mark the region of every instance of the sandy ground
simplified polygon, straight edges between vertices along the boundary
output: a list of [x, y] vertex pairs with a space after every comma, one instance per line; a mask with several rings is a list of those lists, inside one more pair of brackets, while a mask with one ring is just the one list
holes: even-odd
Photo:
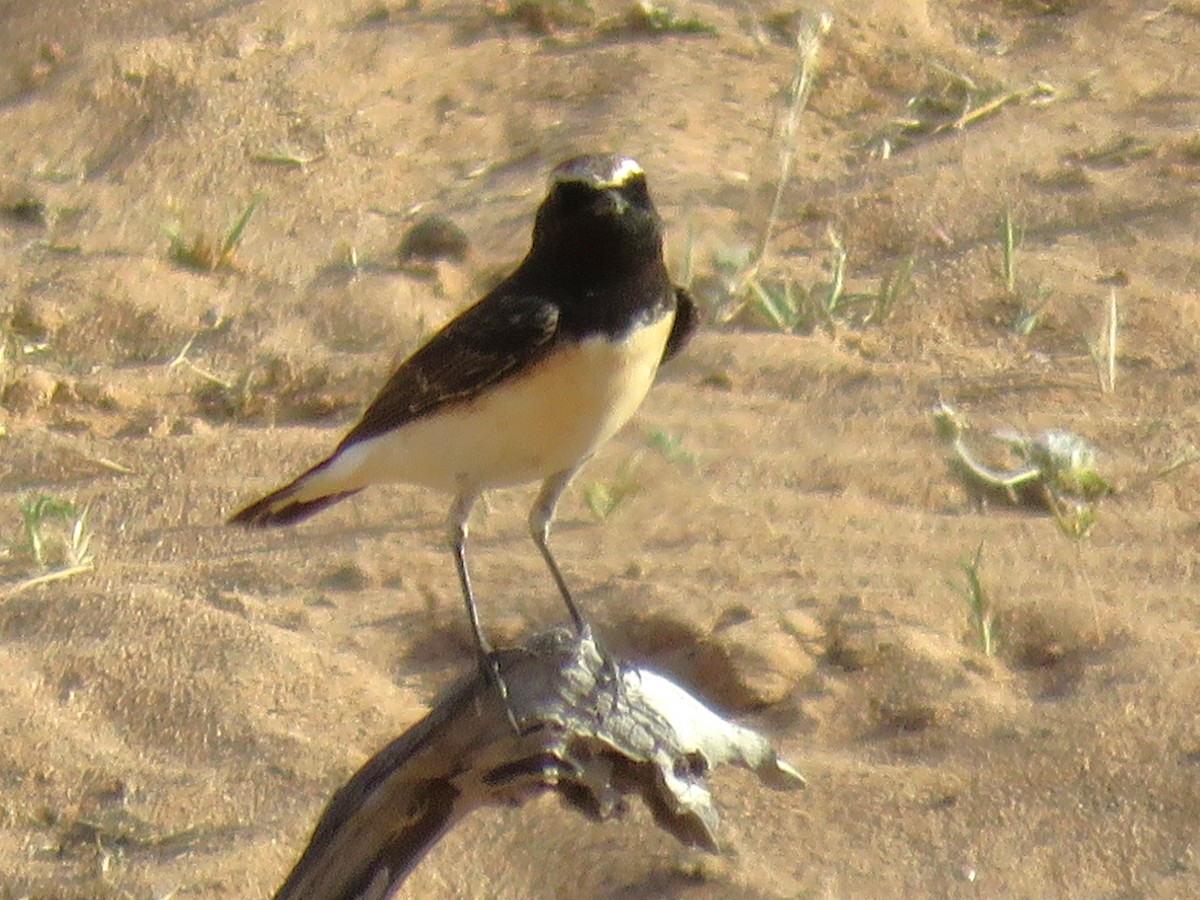
[[[846, 247], [846, 290], [873, 295], [910, 255], [913, 281], [885, 319], [782, 333], [713, 285], [762, 236], [776, 183], [800, 9], [755, 1], [680, 5], [716, 33], [642, 35], [626, 26], [627, 5], [511, 7], [423, 0], [408, 4], [114, 0], [84, 4], [0, 2], [0, 548], [0, 897], [267, 897], [293, 864], [330, 792], [471, 663], [468, 632], [442, 530], [446, 499], [406, 487], [374, 490], [291, 531], [247, 534], [222, 526], [225, 515], [326, 453], [402, 356], [521, 255], [548, 168], [569, 153], [612, 148], [640, 159], [668, 226], [670, 264], [715, 306], [710, 327], [662, 378], [636, 419], [594, 461], [562, 505], [555, 549], [600, 633], [625, 655], [659, 666], [772, 739], [811, 782], [806, 793], [774, 794], [736, 771], [714, 779], [728, 853], [710, 859], [682, 850], [635, 807], [624, 821], [592, 826], [550, 801], [473, 816], [421, 864], [405, 893], [412, 897], [1180, 897], [1200, 895], [1200, 594], [1196, 575], [1200, 466], [1174, 466], [1196, 452], [1200, 345], [1200, 5], [1178, 2], [836, 2], [760, 283], [806, 290], [830, 281], [831, 231]], [[1044, 509], [975, 502], [950, 466], [929, 414], [940, 400], [956, 406], [992, 460], [991, 430], [1067, 428], [1093, 441], [1119, 493], [1098, 503], [1090, 535], [1073, 541]], [[487, 629], [505, 644], [561, 621], [564, 614], [524, 529], [531, 489], [497, 493], [477, 515], [474, 564]], [[468, 259], [421, 273], [401, 269], [395, 252], [408, 226], [427, 212], [451, 217], [471, 239]], [[216, 240], [259, 197], [232, 270], [197, 273], [170, 260], [167, 227]], [[962, 565], [984, 543], [979, 574], [996, 614], [997, 653], [984, 655], [971, 628]], [[92, 570], [33, 587], [24, 580], [68, 563], [57, 507], [88, 509], [74, 551]], [[1114, 291], [1119, 311], [1115, 385], [1105, 391], [1093, 356]], [[46, 496], [44, 567], [34, 557], [20, 511]], [[1001, 223], [1007, 209], [1018, 231], [1012, 290], [1002, 276]], [[602, 519], [584, 501], [604, 489], [622, 500]], [[1007, 96], [989, 115], [958, 117]]]

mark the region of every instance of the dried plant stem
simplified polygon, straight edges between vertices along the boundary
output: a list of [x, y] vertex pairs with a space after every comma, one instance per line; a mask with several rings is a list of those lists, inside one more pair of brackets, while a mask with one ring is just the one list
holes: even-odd
[[789, 87], [787, 108], [779, 130], [780, 150], [779, 173], [771, 206], [761, 239], [751, 264], [743, 275], [742, 286], [752, 280], [768, 251], [780, 213], [784, 193], [789, 180], [794, 159], [796, 135], [800, 118], [811, 92], [816, 64], [822, 41], [832, 26], [832, 17], [827, 13], [823, 13], [802, 25], [797, 36], [798, 53], [796, 67]]
[[1118, 309], [1116, 293], [1114, 288], [1110, 293], [1103, 332], [1095, 343], [1089, 343], [1088, 347], [1097, 369], [1097, 376], [1101, 393], [1111, 393], [1115, 391], [1118, 320]]
[[1109, 392], [1115, 391], [1116, 366], [1115, 361], [1117, 346], [1118, 315], [1116, 292], [1114, 288], [1110, 292], [1107, 329], [1107, 387]]
[[11, 597], [37, 586], [67, 579], [91, 571], [94, 567], [91, 561], [85, 563], [58, 569], [28, 578], [15, 584], [7, 591], [6, 596]]

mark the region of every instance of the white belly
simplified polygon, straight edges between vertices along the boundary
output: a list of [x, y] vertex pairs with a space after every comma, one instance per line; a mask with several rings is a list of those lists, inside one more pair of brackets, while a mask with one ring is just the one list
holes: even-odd
[[492, 387], [474, 401], [463, 402], [347, 448], [304, 484], [303, 495], [350, 490], [381, 482], [409, 482], [454, 493], [520, 484], [572, 469], [618, 431], [630, 419], [651, 388], [674, 318], [667, 315], [615, 342], [600, 336], [559, 351], [526, 373]]

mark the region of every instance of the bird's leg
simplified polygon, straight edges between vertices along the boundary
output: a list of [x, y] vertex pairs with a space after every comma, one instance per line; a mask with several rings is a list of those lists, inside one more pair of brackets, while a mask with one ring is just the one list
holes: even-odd
[[483, 632], [474, 598], [465, 556], [465, 547], [469, 529], [469, 518], [476, 496], [464, 494], [455, 498], [449, 517], [449, 536], [466, 605], [469, 619], [479, 656], [483, 660], [491, 656], [492, 649]]
[[568, 609], [577, 634], [582, 636], [587, 626], [583, 617], [572, 597], [570, 591], [550, 549], [548, 542], [557, 502], [577, 471], [577, 468], [553, 475], [545, 480], [530, 513], [529, 521], [530, 533], [548, 567]]
[[[591, 637], [590, 628], [572, 597], [569, 589], [549, 547], [549, 536], [558, 500], [578, 470], [577, 465], [575, 468], [552, 476], [544, 482], [529, 516], [530, 532], [544, 559], [567, 606], [577, 634], [580, 638]], [[603, 674], [619, 689], [622, 683], [618, 665], [597, 641], [596, 645], [601, 657]]]
[[462, 493], [455, 498], [449, 518], [449, 535], [469, 619], [476, 645], [479, 667], [486, 681], [496, 689], [502, 700], [506, 715], [515, 732], [520, 733], [520, 729], [509, 703], [507, 687], [502, 678], [493, 650], [482, 629], [471, 585], [465, 554], [465, 550], [470, 512], [478, 495], [474, 493]]

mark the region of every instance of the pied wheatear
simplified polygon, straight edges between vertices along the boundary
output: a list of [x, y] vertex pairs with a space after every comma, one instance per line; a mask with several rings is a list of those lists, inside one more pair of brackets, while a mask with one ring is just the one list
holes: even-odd
[[452, 320], [397, 368], [358, 422], [331, 455], [283, 487], [238, 512], [229, 521], [252, 527], [295, 523], [371, 485], [398, 482], [425, 486], [452, 494], [449, 535], [477, 649], [486, 665], [492, 650], [480, 624], [466, 558], [469, 514], [482, 491], [541, 480], [541, 489], [529, 515], [529, 529], [580, 633], [586, 625], [551, 551], [549, 537], [557, 502], [581, 466], [632, 417], [650, 388], [661, 363], [679, 352], [698, 324], [697, 308], [686, 292], [672, 284], [663, 260], [661, 221], [651, 201], [644, 172], [634, 160], [616, 155], [587, 155], [569, 159], [552, 170], [548, 194], [537, 212], [530, 251], [515, 271], [487, 295]]

